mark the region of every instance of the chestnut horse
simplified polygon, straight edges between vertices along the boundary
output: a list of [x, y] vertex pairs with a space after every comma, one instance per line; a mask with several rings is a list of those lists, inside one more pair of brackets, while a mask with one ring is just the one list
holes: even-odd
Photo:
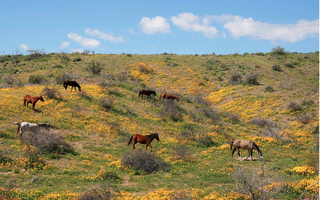
[[66, 80], [66, 82], [65, 80], [63, 85], [66, 91], [68, 86], [72, 86], [71, 90], [71, 92], [73, 88], [75, 88], [75, 92], [77, 87], [80, 92], [81, 90], [81, 88], [79, 84], [75, 81]]
[[18, 134], [19, 130], [21, 130], [20, 133], [20, 138], [25, 131], [29, 131], [34, 133], [38, 133], [41, 129], [46, 129], [44, 130], [50, 131], [50, 124], [48, 123], [37, 123], [39, 124], [34, 123], [24, 122], [20, 123], [18, 122], [14, 122], [14, 125], [18, 125], [18, 127], [16, 133], [16, 137]]
[[248, 150], [248, 156], [244, 159], [247, 160], [250, 155], [252, 161], [252, 152], [254, 148], [258, 154], [260, 158], [263, 158], [262, 153], [259, 148], [256, 144], [256, 143], [250, 140], [251, 141], [240, 140], [236, 140], [234, 141], [230, 143], [230, 148], [229, 152], [231, 152], [232, 148], [233, 147], [234, 147], [231, 157], [233, 157], [233, 155], [236, 150], [238, 151], [238, 155], [240, 156], [240, 148], [243, 149]]
[[137, 143], [146, 144], [146, 151], [149, 145], [151, 149], [151, 153], [152, 151], [152, 146], [150, 144], [154, 138], [155, 139], [158, 141], [159, 141], [159, 138], [158, 133], [154, 133], [149, 135], [144, 135], [136, 134], [132, 136], [131, 137], [128, 143], [127, 144], [127, 145], [131, 144], [132, 141], [133, 145], [133, 149], [135, 149], [135, 144]]
[[29, 95], [25, 95], [24, 98], [24, 106], [27, 106], [28, 108], [28, 104], [31, 103], [32, 103], [32, 108], [34, 112], [35, 110], [35, 105], [37, 102], [39, 100], [43, 102], [44, 102], [44, 98], [43, 100], [42, 96], [38, 96], [32, 97]]
[[142, 99], [144, 94], [145, 95], [151, 98], [151, 94], [154, 94], [152, 95], [156, 96], [156, 92], [154, 91], [149, 90], [141, 89], [139, 93], [139, 96], [137, 97], [140, 97], [140, 94]]
[[165, 99], [170, 99], [177, 100], [178, 103], [179, 101], [179, 97], [174, 95], [168, 95], [164, 93], [162, 94], [161, 94], [159, 99], [162, 99], [160, 98]]

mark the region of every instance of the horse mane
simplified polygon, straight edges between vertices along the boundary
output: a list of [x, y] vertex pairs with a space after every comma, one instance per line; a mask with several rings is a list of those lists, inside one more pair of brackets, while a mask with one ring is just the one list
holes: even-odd
[[257, 143], [253, 142], [253, 148], [257, 150], [260, 155], [261, 152], [259, 148], [256, 144]]
[[156, 137], [157, 133], [153, 133], [149, 135], [146, 135], [147, 138], [152, 139]]

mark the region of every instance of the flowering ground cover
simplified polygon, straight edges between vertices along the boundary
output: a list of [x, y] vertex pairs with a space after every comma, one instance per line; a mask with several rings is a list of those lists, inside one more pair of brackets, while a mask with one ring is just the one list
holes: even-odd
[[[290, 53], [283, 55], [264, 54], [224, 55], [178, 55], [165, 53], [160, 55], [111, 55], [49, 54], [34, 60], [25, 60], [25, 56], [19, 56], [19, 62], [12, 62], [9, 57], [4, 56], [0, 63], [1, 81], [0, 100], [0, 196], [6, 199], [83, 199], [100, 196], [115, 199], [245, 199], [260, 198], [289, 199], [317, 197], [319, 188], [319, 53], [315, 52], [306, 54]], [[155, 132], [159, 133], [160, 141], [152, 141], [153, 152], [145, 154], [152, 164], [146, 166], [142, 164], [137, 168], [124, 164], [133, 159], [132, 146], [126, 146], [133, 133], [147, 135]], [[232, 158], [229, 152], [230, 144], [234, 139], [253, 140], [259, 147], [265, 158], [259, 159], [255, 151], [252, 160], [237, 159], [237, 154]], [[21, 138], [15, 136], [18, 127], [12, 123], [24, 121], [35, 123], [50, 123], [52, 131], [40, 133], [35, 139], [31, 133], [27, 133]], [[42, 95], [46, 101], [36, 103], [36, 113], [29, 107], [23, 106], [23, 97], [26, 93], [32, 96]], [[81, 86], [81, 91], [66, 91], [61, 84], [64, 79], [76, 80]], [[162, 92], [180, 96], [180, 102], [158, 99]], [[139, 89], [148, 89], [156, 91], [157, 96], [138, 98]], [[148, 174], [149, 169], [162, 164], [167, 167]], [[282, 66], [282, 71], [276, 71], [271, 67], [277, 64]], [[241, 157], [246, 158], [247, 150], [241, 150]], [[145, 145], [137, 144], [137, 149], [145, 149]], [[234, 82], [232, 78], [236, 73], [238, 81]], [[70, 57], [69, 61], [65, 60], [65, 56]], [[145, 159], [142, 155], [139, 159]]]

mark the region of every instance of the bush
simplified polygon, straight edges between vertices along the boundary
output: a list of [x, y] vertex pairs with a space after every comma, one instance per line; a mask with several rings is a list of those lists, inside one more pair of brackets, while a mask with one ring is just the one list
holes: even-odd
[[26, 132], [24, 133], [21, 139], [24, 143], [30, 144], [36, 147], [43, 153], [56, 153], [63, 154], [70, 153], [75, 154], [73, 147], [64, 141], [64, 136], [59, 133], [54, 133], [45, 131], [35, 132], [37, 133]]
[[275, 124], [271, 121], [267, 119], [261, 118], [254, 118], [256, 119], [249, 120], [248, 123], [249, 123], [260, 126], [261, 127], [270, 126]]
[[126, 152], [125, 152], [121, 161], [121, 163], [125, 166], [132, 167], [136, 169], [136, 170], [140, 170], [145, 172], [149, 174], [155, 172], [162, 170], [163, 171], [167, 170], [170, 165], [162, 160], [161, 158], [156, 155], [152, 153], [150, 153], [142, 149], [135, 149], [134, 151]]
[[216, 108], [204, 107], [206, 108], [200, 108], [200, 110], [203, 114], [214, 122], [219, 122], [220, 120], [220, 114]]
[[8, 85], [13, 85], [15, 81], [15, 79], [10, 75], [6, 74], [5, 73], [2, 77], [3, 82]]
[[39, 84], [45, 81], [45, 76], [44, 76], [40, 74], [36, 74], [38, 75], [33, 75], [29, 76], [29, 78], [28, 82], [32, 84]]
[[307, 124], [311, 122], [312, 120], [312, 116], [307, 114], [304, 114], [298, 117], [298, 121], [304, 124]]
[[175, 160], [180, 160], [180, 159], [184, 160], [190, 157], [191, 156], [191, 152], [187, 146], [186, 144], [180, 144], [178, 145], [174, 147], [173, 146], [172, 154], [173, 158], [177, 159]]
[[94, 100], [93, 99], [93, 97], [89, 94], [88, 94], [84, 91], [80, 91], [82, 92], [77, 93], [78, 96], [84, 99], [86, 99], [90, 101]]
[[75, 58], [71, 61], [76, 62], [78, 62], [82, 60], [81, 58]]
[[301, 110], [301, 109], [300, 105], [296, 102], [295, 101], [291, 101], [287, 106], [288, 109], [291, 109], [295, 111]]
[[291, 63], [286, 63], [284, 64], [286, 67], [293, 68], [294, 68], [293, 64]]
[[266, 92], [271, 92], [275, 91], [272, 86], [269, 85], [265, 87], [264, 90]]
[[281, 47], [282, 46], [279, 46], [272, 48], [271, 54], [284, 55], [286, 54], [285, 48]]
[[61, 97], [61, 93], [54, 87], [51, 88], [51, 89], [46, 86], [42, 91], [44, 97], [45, 96], [46, 96], [50, 99], [59, 99], [57, 98]]
[[114, 103], [115, 99], [114, 97], [110, 97], [107, 99], [104, 98], [100, 99], [99, 103], [101, 107], [107, 110], [110, 110], [114, 108]]
[[182, 115], [183, 109], [177, 105], [175, 103], [174, 105], [174, 100], [167, 99], [163, 101], [162, 100], [162, 105], [160, 110], [158, 114], [159, 115], [164, 118], [169, 117], [169, 119], [173, 120], [174, 121], [182, 121]]
[[88, 63], [88, 67], [85, 69], [88, 71], [92, 74], [95, 75], [99, 75], [101, 72], [103, 68], [102, 67], [100, 63], [98, 62], [96, 62], [92, 61], [89, 65]]
[[256, 85], [260, 84], [258, 82], [259, 75], [257, 74], [248, 74], [245, 78], [245, 83], [249, 85]]
[[239, 72], [235, 71], [234, 71], [232, 72], [231, 73], [229, 77], [228, 82], [228, 83], [232, 85], [238, 84], [242, 82], [242, 76]]
[[56, 83], [60, 85], [64, 83], [64, 81], [68, 80], [72, 80], [73, 78], [73, 76], [71, 74], [67, 73], [68, 74], [64, 74], [56, 76]]
[[54, 68], [59, 68], [59, 69], [63, 68], [63, 66], [58, 64], [57, 64], [52, 67]]
[[281, 73], [282, 70], [280, 66], [281, 65], [276, 65], [278, 64], [274, 65], [273, 64], [272, 69], [275, 71], [280, 71]]

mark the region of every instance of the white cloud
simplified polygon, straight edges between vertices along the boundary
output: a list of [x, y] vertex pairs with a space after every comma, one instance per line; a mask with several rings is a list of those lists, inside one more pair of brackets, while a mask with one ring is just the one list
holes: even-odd
[[100, 42], [97, 40], [96, 40], [89, 38], [85, 38], [81, 36], [76, 33], [70, 33], [66, 35], [68, 36], [68, 38], [78, 43], [79, 44], [88, 48], [94, 48], [100, 45]]
[[20, 48], [24, 50], [28, 50], [29, 48], [26, 44], [22, 44], [21, 43]]
[[251, 37], [257, 39], [261, 39], [273, 41], [278, 40], [289, 42], [297, 42], [301, 40], [305, 39], [309, 37], [313, 37], [319, 34], [319, 19], [313, 20], [315, 21], [300, 20], [295, 24], [274, 24], [266, 23], [258, 21], [255, 21], [251, 18], [244, 18], [240, 16], [235, 16], [232, 20], [225, 23], [223, 27], [229, 31], [232, 37], [238, 39], [241, 37]]
[[70, 44], [70, 42], [64, 41], [61, 43], [60, 49], [62, 49], [68, 47]]
[[142, 31], [147, 34], [150, 35], [154, 34], [158, 32], [164, 34], [170, 33], [171, 31], [170, 26], [166, 19], [160, 16], [155, 16], [157, 17], [151, 18], [151, 19], [147, 17], [143, 17], [139, 23], [139, 25]]
[[191, 32], [200, 32], [207, 38], [211, 39], [217, 36], [218, 36], [218, 30], [214, 27], [210, 25], [209, 26], [210, 20], [208, 17], [201, 18], [191, 13], [182, 13], [175, 16], [174, 16], [170, 18], [173, 23], [173, 24], [186, 31]]
[[128, 29], [129, 33], [131, 33], [133, 36], [135, 33], [136, 32], [132, 29]]
[[123, 42], [124, 42], [124, 39], [120, 36], [118, 36], [116, 37], [111, 34], [113, 33], [109, 34], [105, 33], [98, 30], [91, 30], [87, 28], [85, 30], [85, 34], [92, 36], [98, 36], [98, 38], [103, 40], [107, 40], [114, 43]]
[[71, 52], [74, 53], [83, 53], [83, 49], [78, 48], [76, 49], [72, 49]]

